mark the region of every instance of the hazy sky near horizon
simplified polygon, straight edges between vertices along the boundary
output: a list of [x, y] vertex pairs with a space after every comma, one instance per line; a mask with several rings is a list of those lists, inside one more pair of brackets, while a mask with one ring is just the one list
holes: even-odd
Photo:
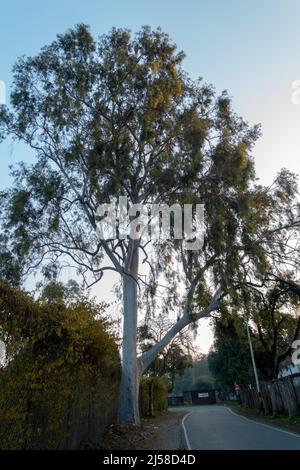
[[[54, 0], [50, 2], [11, 0], [0, 4], [1, 19], [0, 40], [0, 79], [6, 83], [8, 95], [12, 80], [12, 67], [19, 55], [35, 55], [42, 46], [53, 41], [56, 35], [81, 22], [90, 25], [93, 34], [100, 35], [109, 31], [113, 26], [129, 28], [134, 32], [146, 24], [154, 28], [161, 26], [187, 55], [184, 66], [193, 78], [203, 77], [205, 81], [214, 85], [219, 93], [226, 88], [232, 97], [235, 109], [250, 123], [261, 123], [263, 136], [256, 145], [254, 152], [257, 174], [263, 184], [269, 184], [280, 168], [286, 167], [300, 175], [300, 105], [291, 104], [292, 82], [300, 79], [300, 0], [148, 0]], [[1, 170], [0, 175], [0, 190], [9, 184], [8, 165], [21, 160], [31, 162], [33, 157], [31, 151], [22, 146], [7, 141], [0, 145]], [[205, 352], [213, 339], [208, 327], [200, 330], [200, 348]], [[106, 286], [110, 285], [110, 279], [106, 279]]]

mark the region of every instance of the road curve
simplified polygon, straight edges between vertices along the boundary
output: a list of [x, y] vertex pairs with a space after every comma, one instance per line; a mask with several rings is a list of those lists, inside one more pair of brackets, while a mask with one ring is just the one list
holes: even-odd
[[183, 430], [187, 446], [191, 450], [300, 450], [300, 435], [295, 434], [269, 425], [257, 422], [236, 414], [228, 408], [223, 406], [198, 406], [179, 409], [187, 412], [182, 422]]

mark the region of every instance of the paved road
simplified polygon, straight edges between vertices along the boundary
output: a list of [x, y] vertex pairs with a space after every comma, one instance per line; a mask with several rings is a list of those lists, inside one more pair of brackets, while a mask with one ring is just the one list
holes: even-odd
[[189, 449], [194, 450], [273, 450], [277, 449], [282, 450], [300, 450], [300, 436], [277, 428], [272, 426], [262, 424], [245, 418], [234, 413], [228, 408], [221, 406], [198, 406], [194, 407], [175, 408], [179, 411], [183, 410], [187, 412], [186, 416], [183, 419], [183, 426], [184, 432]]

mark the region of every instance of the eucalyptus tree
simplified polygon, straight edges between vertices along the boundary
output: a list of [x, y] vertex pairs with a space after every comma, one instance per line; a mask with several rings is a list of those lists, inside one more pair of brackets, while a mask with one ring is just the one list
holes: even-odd
[[[251, 128], [233, 112], [230, 100], [225, 92], [220, 96], [200, 80], [192, 81], [181, 67], [184, 56], [165, 33], [144, 28], [134, 36], [127, 30], [115, 29], [95, 41], [86, 25], [78, 25], [41, 50], [36, 57], [22, 57], [14, 66], [14, 81], [11, 97], [11, 109], [2, 106], [0, 116], [0, 133], [2, 137], [9, 135], [31, 147], [36, 157], [36, 163], [30, 166], [23, 163], [13, 170], [14, 184], [2, 196], [2, 232], [5, 239], [8, 265], [12, 274], [14, 266], [22, 267], [25, 274], [41, 269], [49, 278], [69, 260], [89, 286], [100, 281], [106, 271], [113, 270], [121, 276], [123, 291], [123, 342], [119, 421], [139, 422], [138, 401], [139, 378], [155, 358], [182, 329], [218, 309], [221, 300], [229, 291], [233, 278], [239, 281], [244, 274], [241, 264], [246, 256], [253, 269], [263, 271], [264, 256], [260, 246], [250, 243], [248, 233], [256, 233], [254, 198], [252, 194], [255, 174], [251, 151], [259, 132], [257, 127]], [[167, 204], [204, 204], [203, 243], [197, 250], [185, 250], [186, 241], [170, 239], [152, 244], [144, 242], [137, 221], [139, 204]], [[158, 287], [157, 275], [162, 275], [167, 283], [164, 310], [176, 304], [178, 318], [158, 343], [137, 358], [138, 301], [144, 284], [155, 298]], [[119, 196], [126, 196], [130, 206], [134, 208], [130, 220], [135, 236], [117, 234], [109, 238], [99, 237], [99, 223], [103, 222], [98, 210], [101, 205], [116, 201]], [[155, 258], [146, 281], [140, 265], [150, 263], [150, 255]], [[184, 295], [179, 303], [178, 282], [185, 288]]]

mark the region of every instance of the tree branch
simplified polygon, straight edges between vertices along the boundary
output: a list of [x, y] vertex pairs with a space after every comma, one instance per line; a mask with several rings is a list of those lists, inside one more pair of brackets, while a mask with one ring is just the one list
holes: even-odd
[[194, 321], [198, 321], [199, 319], [207, 317], [211, 312], [218, 309], [219, 305], [219, 300], [223, 293], [219, 287], [215, 293], [210, 302], [208, 306], [199, 312], [192, 318], [189, 314], [188, 309], [185, 309], [185, 311], [181, 318], [175, 323], [159, 342], [157, 343], [150, 349], [140, 356], [138, 359], [142, 372], [146, 370], [155, 358], [171, 341], [176, 335], [188, 325]]

